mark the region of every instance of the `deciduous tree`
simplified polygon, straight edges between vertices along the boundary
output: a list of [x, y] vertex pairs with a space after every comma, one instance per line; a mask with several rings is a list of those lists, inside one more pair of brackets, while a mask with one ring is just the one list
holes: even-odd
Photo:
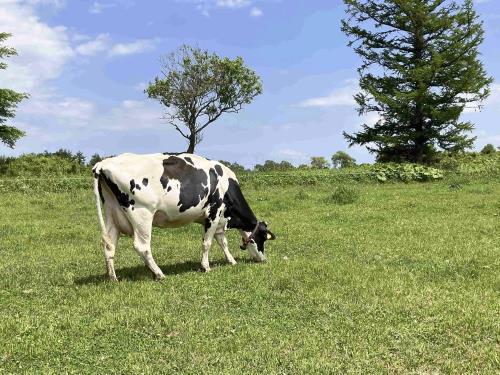
[[161, 104], [166, 106], [165, 118], [188, 142], [187, 152], [193, 153], [196, 145], [202, 140], [202, 131], [224, 113], [236, 113], [246, 104], [250, 103], [254, 97], [262, 92], [262, 87], [260, 79], [255, 72], [245, 66], [242, 58], [238, 57], [234, 59], [222, 58], [212, 52], [185, 45], [162, 59], [161, 77], [156, 77], [145, 91], [149, 97], [159, 100]]

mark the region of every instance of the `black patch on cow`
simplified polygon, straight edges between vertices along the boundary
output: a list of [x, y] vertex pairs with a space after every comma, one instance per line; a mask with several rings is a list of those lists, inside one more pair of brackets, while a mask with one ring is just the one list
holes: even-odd
[[105, 175], [103, 171], [99, 174], [99, 175], [109, 188], [111, 191], [115, 196], [118, 202], [123, 208], [127, 208], [136, 203], [134, 200], [129, 200], [129, 195], [121, 191], [117, 184], [115, 183]]
[[253, 231], [257, 223], [257, 220], [253, 212], [249, 206], [242, 193], [239, 184], [234, 179], [228, 178], [229, 183], [228, 188], [224, 196], [223, 201], [226, 207], [224, 217], [229, 218], [228, 225], [229, 228], [235, 228], [247, 231]]
[[208, 231], [208, 228], [209, 230], [212, 224], [212, 221], [208, 218], [206, 218], [204, 222], [204, 226], [205, 232]]
[[95, 174], [98, 176], [94, 178], [98, 178], [98, 190], [99, 196], [103, 205], [105, 203], [105, 201], [102, 190], [101, 181], [98, 174]]
[[184, 153], [182, 152], [164, 152], [161, 154], [166, 155], [172, 155], [176, 156]]
[[148, 185], [148, 178], [143, 178], [142, 183], [145, 187]]
[[181, 213], [192, 207], [194, 207], [199, 204], [202, 199], [207, 195], [208, 191], [205, 187], [207, 186], [207, 175], [203, 169], [199, 169], [189, 164], [182, 158], [175, 156], [171, 156], [163, 160], [163, 166], [164, 170], [160, 180], [163, 187], [165, 189], [170, 179], [177, 179], [180, 183], [180, 193], [178, 205]]
[[223, 176], [223, 170], [221, 166], [219, 165], [215, 165], [215, 169], [217, 173], [219, 176]]
[[131, 180], [130, 181], [130, 191], [134, 196], [134, 193], [135, 195], [134, 190], [136, 186], [134, 179], [133, 179]]
[[169, 192], [173, 189], [171, 188], [173, 187], [169, 186], [168, 185], [167, 192]]
[[141, 190], [141, 188], [139, 184], [136, 184], [135, 187], [137, 190]]
[[194, 163], [190, 157], [184, 157], [185, 160], [189, 163], [194, 166]]

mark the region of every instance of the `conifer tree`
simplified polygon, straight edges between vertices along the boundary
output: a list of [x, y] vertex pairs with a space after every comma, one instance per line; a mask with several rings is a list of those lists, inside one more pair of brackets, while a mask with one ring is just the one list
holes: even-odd
[[472, 123], [460, 120], [461, 114], [466, 107], [481, 108], [481, 103], [488, 95], [492, 78], [488, 77], [478, 55], [478, 50], [484, 35], [482, 24], [473, 8], [472, 0], [345, 0], [348, 17], [342, 21], [342, 29], [349, 38], [349, 44], [361, 58], [362, 63], [358, 70], [360, 91], [355, 97], [360, 115], [372, 112], [379, 114], [379, 120], [372, 126], [364, 124], [361, 130], [353, 134], [343, 133], [350, 144], [366, 145], [369, 150], [376, 153], [379, 161], [411, 161], [420, 163], [430, 161], [436, 150], [461, 151], [471, 147], [475, 139], [468, 134], [475, 128]]
[[[27, 94], [16, 92], [10, 89], [0, 88], [0, 141], [12, 148], [14, 147], [16, 141], [24, 135], [24, 132], [12, 126], [6, 124], [6, 120], [15, 116], [15, 109], [20, 102], [27, 97]], [[15, 49], [0, 45], [0, 59], [10, 56], [17, 54]], [[11, 35], [11, 34], [0, 32], [0, 44]], [[6, 63], [0, 61], [0, 70], [6, 69], [7, 65]]]

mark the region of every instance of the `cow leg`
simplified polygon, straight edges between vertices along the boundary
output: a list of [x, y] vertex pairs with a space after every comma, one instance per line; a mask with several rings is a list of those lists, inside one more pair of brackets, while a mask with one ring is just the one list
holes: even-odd
[[134, 215], [134, 238], [133, 245], [136, 251], [143, 259], [146, 265], [154, 275], [155, 279], [159, 280], [165, 277], [163, 273], [156, 263], [152, 255], [151, 248], [151, 234], [152, 230], [153, 214], [144, 209], [136, 209]]
[[205, 231], [203, 239], [202, 252], [202, 257], [201, 264], [202, 268], [205, 272], [209, 272], [211, 270], [209, 264], [209, 252], [212, 242], [216, 229], [216, 225], [213, 225], [207, 228], [205, 228]]
[[219, 245], [223, 251], [226, 259], [231, 265], [235, 265], [236, 263], [235, 259], [229, 251], [227, 239], [223, 230], [221, 232], [217, 232], [215, 233], [215, 237]]
[[117, 281], [114, 265], [114, 257], [119, 236], [119, 231], [117, 227], [112, 222], [108, 222], [106, 226], [107, 227], [108, 239], [110, 241], [106, 241], [104, 245], [104, 254], [106, 263], [107, 273], [111, 281]]

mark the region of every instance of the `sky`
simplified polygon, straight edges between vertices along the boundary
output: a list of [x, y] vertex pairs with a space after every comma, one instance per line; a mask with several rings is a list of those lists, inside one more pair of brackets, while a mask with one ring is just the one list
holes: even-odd
[[[162, 119], [164, 107], [144, 94], [144, 89], [160, 72], [160, 58], [184, 44], [190, 44], [232, 58], [239, 56], [262, 78], [264, 92], [237, 114], [227, 114], [205, 129], [203, 141], [196, 147], [196, 153], [212, 159], [235, 161], [249, 167], [268, 159], [289, 161], [295, 164], [307, 163], [311, 156], [324, 156], [328, 159], [338, 150], [345, 150], [360, 162], [372, 162], [374, 157], [363, 147], [349, 147], [341, 133], [357, 131], [363, 122], [374, 122], [377, 116], [358, 117], [352, 96], [357, 90], [357, 67], [360, 62], [340, 30], [340, 21], [345, 15], [342, 0], [105, 0], [99, 1], [67, 0], [0, 0], [0, 31], [12, 33], [6, 44], [17, 49], [18, 55], [7, 59], [8, 69], [0, 72], [0, 86], [29, 93], [31, 97], [19, 106], [16, 117], [11, 123], [28, 133], [12, 150], [0, 144], [0, 154], [11, 155], [63, 148], [82, 152], [88, 157], [95, 153], [110, 155], [126, 152], [147, 153], [186, 150], [186, 141]], [[467, 111], [462, 117], [475, 123], [476, 150], [488, 143], [500, 145], [500, 47], [500, 0], [476, 0], [476, 9], [484, 23], [485, 39], [481, 51], [486, 70], [496, 80], [482, 111]]]

